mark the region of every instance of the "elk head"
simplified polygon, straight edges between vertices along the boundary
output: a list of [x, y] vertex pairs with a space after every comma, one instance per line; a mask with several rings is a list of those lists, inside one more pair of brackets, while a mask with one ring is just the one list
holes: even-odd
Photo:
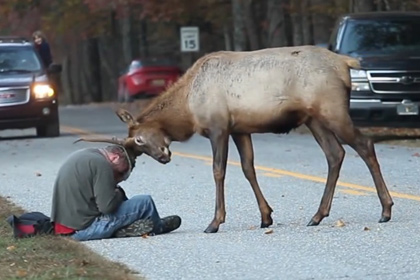
[[157, 161], [163, 164], [170, 162], [171, 158], [171, 152], [169, 148], [171, 141], [158, 124], [153, 122], [141, 123], [135, 120], [131, 114], [127, 111], [123, 109], [120, 109], [115, 112], [123, 122], [127, 124], [129, 130], [128, 134], [127, 143], [129, 143], [130, 148], [134, 150], [137, 153], [144, 153], [148, 155]]

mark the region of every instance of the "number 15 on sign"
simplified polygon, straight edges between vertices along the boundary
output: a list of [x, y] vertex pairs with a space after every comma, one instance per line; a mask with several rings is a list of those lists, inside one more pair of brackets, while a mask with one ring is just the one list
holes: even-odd
[[197, 27], [181, 27], [180, 31], [181, 39], [181, 51], [184, 52], [198, 52], [200, 47], [199, 42], [199, 28]]

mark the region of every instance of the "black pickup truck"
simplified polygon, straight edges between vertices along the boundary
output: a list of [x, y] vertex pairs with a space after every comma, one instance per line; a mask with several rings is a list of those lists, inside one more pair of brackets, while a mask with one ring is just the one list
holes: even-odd
[[419, 103], [420, 99], [420, 13], [412, 12], [373, 12], [367, 13], [346, 14], [338, 19], [332, 33], [327, 48], [334, 52], [360, 58], [362, 70], [351, 70], [352, 86], [350, 105], [350, 113], [356, 125], [362, 126], [411, 127], [420, 127]]

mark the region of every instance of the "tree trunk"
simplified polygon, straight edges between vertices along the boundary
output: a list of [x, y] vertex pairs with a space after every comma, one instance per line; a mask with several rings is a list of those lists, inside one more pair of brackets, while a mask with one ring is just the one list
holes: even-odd
[[117, 80], [122, 69], [128, 66], [119, 60], [119, 55], [121, 52], [122, 47], [118, 40], [113, 37], [104, 36], [100, 38], [98, 51], [101, 69], [101, 81], [102, 95], [105, 100], [117, 100], [117, 93], [118, 87]]
[[88, 58], [86, 68], [89, 71], [86, 71], [86, 79], [89, 86], [86, 90], [88, 91], [87, 94], [89, 94], [93, 102], [99, 102], [103, 101], [102, 91], [101, 84], [101, 75], [100, 58], [99, 53], [98, 38], [93, 38], [88, 40], [87, 45], [87, 54]]
[[301, 45], [304, 43], [303, 42], [302, 21], [300, 7], [301, 5], [300, 0], [291, 0], [290, 13], [292, 22], [293, 38], [293, 45], [296, 46]]
[[123, 59], [125, 64], [127, 64], [133, 59], [132, 40], [131, 42], [132, 29], [130, 17], [130, 12], [128, 6], [124, 7], [124, 15], [122, 19], [120, 20], [121, 24], [122, 49], [122, 53]]
[[243, 0], [244, 18], [245, 25], [248, 37], [249, 45], [250, 50], [254, 50], [258, 49], [260, 45], [259, 40], [258, 32], [255, 19], [254, 12], [254, 1], [252, 0]]
[[232, 50], [232, 44], [231, 35], [229, 31], [230, 30], [229, 26], [225, 23], [223, 27], [223, 31], [225, 46], [225, 50], [230, 51]]
[[140, 46], [140, 53], [141, 55], [146, 57], [149, 55], [148, 36], [147, 31], [148, 33], [147, 25], [147, 21], [145, 20], [141, 20], [140, 22], [141, 30], [140, 35], [141, 33]]
[[67, 55], [63, 60], [63, 70], [61, 74], [62, 80], [62, 87], [60, 93], [61, 94], [60, 99], [60, 103], [68, 104], [72, 104], [74, 101], [71, 92], [72, 88], [71, 63], [71, 59]]
[[375, 9], [375, 0], [349, 0], [353, 2], [352, 3], [353, 12], [367, 12], [374, 11]]
[[234, 50], [237, 51], [242, 51], [246, 49], [246, 43], [245, 24], [243, 18], [244, 13], [243, 12], [243, 7], [241, 1], [242, 0], [232, 0], [233, 23], [234, 29]]
[[329, 7], [335, 7], [335, 1], [331, 0], [311, 0], [311, 5], [313, 9], [312, 20], [313, 29], [314, 35], [314, 44], [322, 43], [326, 43], [328, 42], [335, 22], [330, 13], [326, 12]]
[[273, 47], [286, 46], [290, 44], [290, 33], [288, 33], [287, 22], [285, 8], [289, 1], [285, 0], [268, 0], [267, 9], [268, 33], [268, 47]]
[[313, 30], [312, 19], [310, 11], [310, 0], [303, 0], [303, 2], [301, 6], [302, 18], [302, 32], [303, 42], [301, 42], [305, 45], [313, 44], [314, 43], [313, 34]]

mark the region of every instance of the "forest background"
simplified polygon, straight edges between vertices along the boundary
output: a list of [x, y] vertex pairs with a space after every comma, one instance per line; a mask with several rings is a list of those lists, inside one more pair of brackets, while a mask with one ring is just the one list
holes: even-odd
[[[198, 58], [207, 53], [220, 50], [253, 50], [270, 47], [327, 43], [333, 27], [338, 17], [346, 13], [376, 11], [420, 11], [420, 0], [0, 0], [0, 35], [26, 36], [30, 39], [33, 31], [40, 29], [45, 33], [50, 44], [55, 62], [64, 65], [61, 77], [62, 88], [60, 102], [66, 104], [81, 104], [95, 102], [115, 101], [117, 97], [117, 78], [133, 58], [142, 57], [170, 57], [185, 71]], [[200, 48], [198, 52], [186, 53], [180, 50], [180, 30], [181, 26], [198, 26], [200, 31]]]

